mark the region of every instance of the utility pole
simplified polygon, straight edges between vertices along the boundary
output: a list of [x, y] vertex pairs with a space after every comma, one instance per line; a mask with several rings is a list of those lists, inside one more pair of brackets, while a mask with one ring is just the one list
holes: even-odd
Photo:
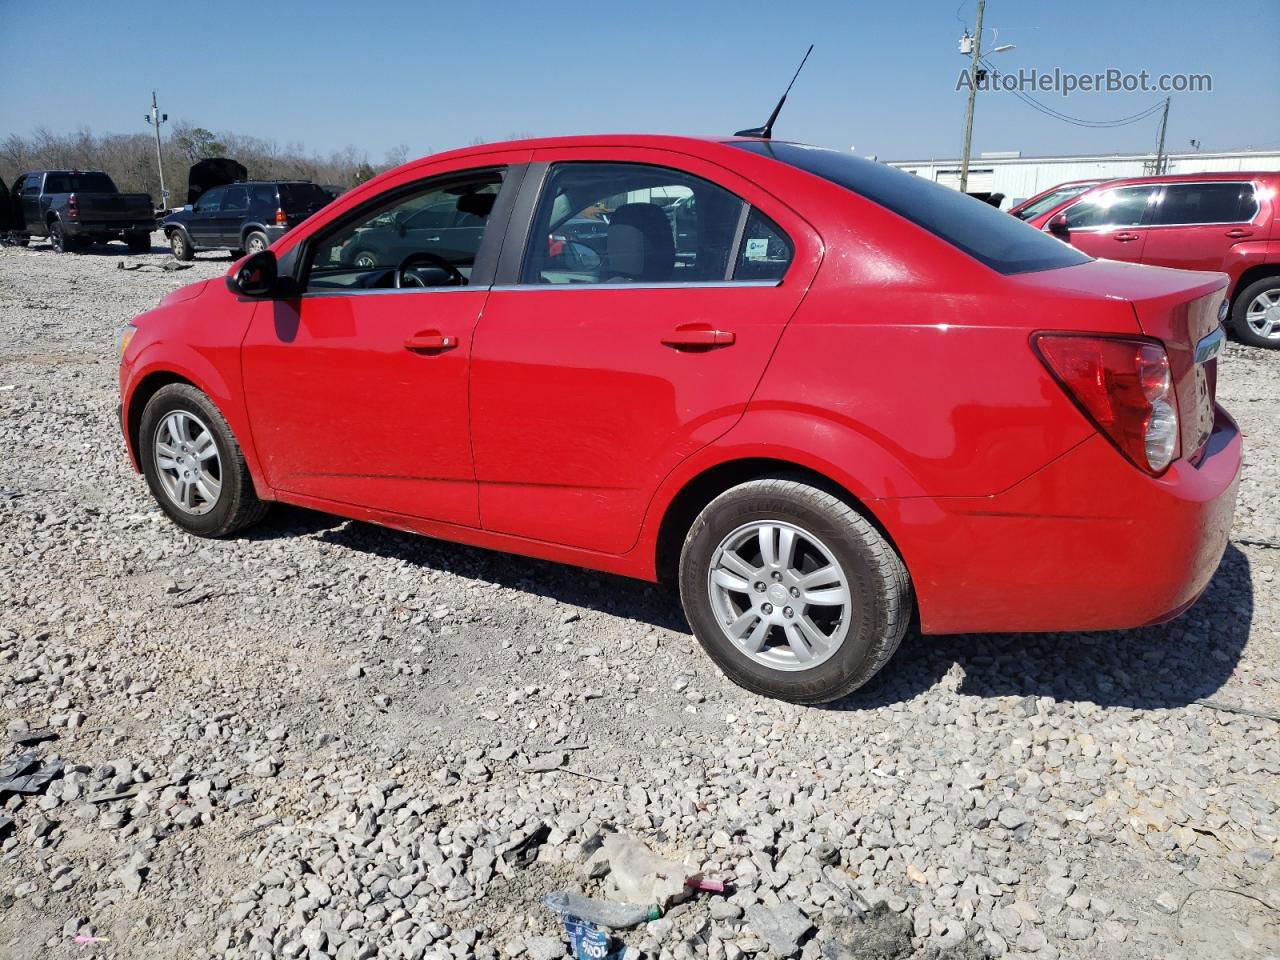
[[165, 185], [161, 142], [160, 129], [162, 123], [168, 120], [167, 114], [161, 114], [158, 107], [155, 91], [153, 89], [152, 105], [150, 113], [144, 118], [154, 129], [158, 169], [160, 181], [162, 207], [167, 210], [169, 206], [169, 194]]
[[959, 189], [962, 194], [967, 191], [971, 146], [973, 119], [977, 87], [977, 77], [981, 52], [981, 44], [983, 33], [983, 20], [986, 0], [978, 0], [976, 26], [975, 33], [972, 41], [971, 58], [969, 73], [970, 80], [967, 104]]
[[1165, 173], [1166, 162], [1164, 153], [1165, 145], [1167, 123], [1171, 97], [1166, 97], [1160, 125], [1155, 166], [1155, 171], [1156, 175], [1161, 175]]

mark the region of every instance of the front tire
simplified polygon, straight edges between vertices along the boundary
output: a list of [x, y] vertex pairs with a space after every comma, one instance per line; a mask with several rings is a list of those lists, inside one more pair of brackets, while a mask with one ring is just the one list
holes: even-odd
[[773, 478], [745, 482], [716, 497], [694, 521], [682, 549], [679, 572], [680, 593], [687, 618], [700, 644], [731, 680], [752, 692], [800, 704], [824, 703], [843, 697], [869, 681], [897, 649], [911, 617], [912, 600], [908, 574], [898, 555], [876, 528], [840, 498], [797, 479]]
[[169, 236], [169, 242], [172, 254], [175, 259], [181, 261], [189, 261], [193, 259], [194, 251], [191, 242], [182, 229], [173, 229]]
[[258, 523], [270, 507], [257, 496], [240, 447], [221, 412], [204, 393], [187, 384], [170, 384], [157, 391], [144, 408], [139, 431], [139, 455], [148, 486], [161, 509], [182, 529], [199, 537], [222, 537]]
[[1271, 349], [1280, 349], [1280, 274], [1263, 278], [1249, 285], [1236, 296], [1232, 310], [1231, 323], [1233, 330], [1241, 342], [1254, 346]]

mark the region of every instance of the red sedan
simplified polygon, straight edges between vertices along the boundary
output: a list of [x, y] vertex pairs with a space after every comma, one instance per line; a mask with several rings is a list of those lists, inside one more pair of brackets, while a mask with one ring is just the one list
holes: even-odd
[[[127, 329], [120, 371], [124, 439], [160, 506], [181, 528], [201, 536], [226, 536], [259, 520], [275, 500], [451, 540], [678, 585], [692, 631], [730, 678], [755, 691], [798, 702], [825, 702], [854, 690], [882, 668], [913, 621], [922, 632], [1087, 630], [1134, 627], [1174, 617], [1202, 593], [1225, 550], [1241, 459], [1241, 435], [1213, 398], [1226, 277], [1096, 260], [985, 204], [894, 169], [838, 152], [751, 138], [591, 137], [477, 146], [404, 165], [347, 194], [227, 275], [179, 289]], [[609, 209], [602, 239], [549, 243], [571, 219]]]

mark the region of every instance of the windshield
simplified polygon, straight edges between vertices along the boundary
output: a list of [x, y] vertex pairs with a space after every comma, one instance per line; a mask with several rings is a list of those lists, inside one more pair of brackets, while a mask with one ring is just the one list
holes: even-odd
[[46, 194], [79, 192], [90, 193], [117, 193], [115, 185], [105, 173], [78, 173], [52, 174], [47, 175], [44, 190]]
[[1052, 191], [1037, 199], [1030, 202], [1020, 209], [1012, 212], [1014, 216], [1022, 220], [1029, 220], [1069, 199], [1079, 195], [1095, 184], [1089, 183], [1062, 187]]
[[1027, 225], [984, 202], [892, 167], [832, 150], [795, 144], [753, 140], [734, 142], [730, 145], [765, 156], [824, 178], [866, 198], [911, 221], [998, 272], [1012, 274], [1077, 265], [1090, 259], [1070, 246]]

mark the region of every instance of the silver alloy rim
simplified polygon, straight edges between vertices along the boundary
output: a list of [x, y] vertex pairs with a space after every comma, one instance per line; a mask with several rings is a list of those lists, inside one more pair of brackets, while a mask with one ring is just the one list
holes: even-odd
[[153, 458], [160, 483], [171, 502], [184, 512], [193, 515], [205, 514], [217, 505], [222, 490], [222, 466], [213, 434], [201, 419], [189, 411], [175, 410], [165, 415], [157, 426], [153, 446]]
[[833, 656], [846, 639], [851, 621], [851, 595], [846, 574], [830, 549], [815, 535], [787, 522], [769, 520], [742, 525], [726, 536], [715, 550], [708, 573], [707, 586], [713, 613], [726, 638], [744, 655], [771, 670], [794, 671], [813, 669]]
[[1250, 304], [1246, 312], [1246, 320], [1251, 330], [1259, 336], [1268, 339], [1280, 339], [1280, 288], [1261, 292]]
[[180, 233], [174, 233], [171, 239], [171, 246], [173, 253], [177, 256], [181, 255], [184, 251], [185, 243]]
[[265, 249], [267, 245], [260, 236], [254, 235], [249, 238], [248, 245], [249, 252], [254, 253], [259, 252]]
[[377, 263], [375, 258], [372, 254], [366, 253], [359, 253], [354, 260], [354, 265], [360, 268], [365, 269], [376, 267]]

